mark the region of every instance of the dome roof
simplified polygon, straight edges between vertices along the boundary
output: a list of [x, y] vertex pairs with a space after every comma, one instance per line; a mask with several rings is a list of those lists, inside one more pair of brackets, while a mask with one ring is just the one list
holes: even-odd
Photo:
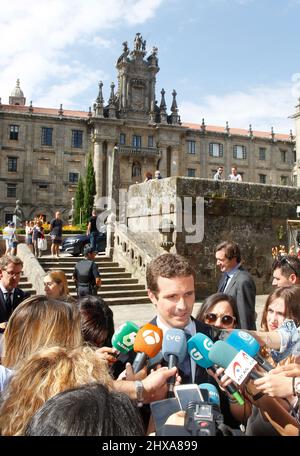
[[20, 87], [20, 81], [21, 80], [17, 79], [16, 86], [13, 90], [11, 94], [12, 97], [24, 97], [24, 94]]

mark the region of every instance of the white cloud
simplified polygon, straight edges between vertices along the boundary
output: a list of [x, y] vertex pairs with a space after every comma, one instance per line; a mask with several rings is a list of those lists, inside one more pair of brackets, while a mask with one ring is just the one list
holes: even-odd
[[252, 88], [245, 92], [240, 91], [226, 94], [220, 96], [212, 95], [208, 95], [199, 100], [199, 103], [185, 101], [179, 105], [181, 119], [185, 122], [190, 122], [201, 123], [203, 117], [207, 125], [225, 125], [227, 120], [231, 128], [248, 128], [250, 123], [254, 130], [270, 131], [270, 127], [273, 126], [275, 132], [288, 133], [290, 129], [294, 129], [294, 120], [287, 118], [294, 113], [296, 101], [293, 88], [292, 83], [281, 83], [274, 87], [261, 86]]
[[[85, 0], [18, 0], [12, 0], [8, 2], [1, 2], [1, 11], [0, 22], [1, 36], [6, 38], [0, 41], [0, 89], [3, 103], [8, 99], [17, 78], [21, 78], [21, 86], [28, 100], [37, 98], [37, 94], [47, 90], [48, 95], [55, 91], [62, 96], [61, 102], [71, 102], [72, 97], [71, 90], [72, 86], [83, 89], [88, 85], [83, 81], [87, 77], [87, 83], [94, 83], [94, 79], [91, 75], [87, 75], [87, 68], [82, 64], [72, 61], [70, 51], [76, 52], [76, 46], [90, 44], [106, 48], [113, 44], [121, 46], [103, 36], [103, 31], [124, 25], [138, 25], [153, 17], [156, 11], [164, 0], [89, 0], [88, 4]], [[73, 93], [73, 104], [77, 104], [78, 92]], [[101, 61], [97, 70], [97, 80], [101, 75]], [[64, 98], [64, 91], [68, 87], [68, 95]]]

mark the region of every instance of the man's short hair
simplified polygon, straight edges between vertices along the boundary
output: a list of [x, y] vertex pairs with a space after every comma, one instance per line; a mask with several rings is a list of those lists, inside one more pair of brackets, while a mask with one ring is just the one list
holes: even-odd
[[150, 262], [147, 267], [146, 273], [147, 287], [150, 291], [156, 295], [159, 291], [158, 284], [158, 277], [171, 278], [180, 277], [184, 277], [193, 276], [195, 280], [196, 273], [194, 269], [187, 260], [186, 258], [177, 254], [171, 254], [167, 253], [161, 255]]
[[278, 257], [277, 257], [274, 261], [272, 265], [272, 274], [276, 269], [280, 269], [283, 276], [287, 278], [294, 273], [300, 280], [300, 259], [297, 257], [293, 255], [286, 255]]
[[10, 263], [12, 263], [16, 265], [21, 265], [23, 268], [23, 262], [19, 257], [12, 255], [3, 255], [0, 259], [0, 270], [5, 270]]
[[224, 241], [219, 244], [218, 244], [216, 248], [216, 252], [224, 249], [225, 253], [225, 257], [230, 260], [234, 258], [236, 258], [237, 263], [241, 263], [241, 253], [239, 245], [236, 242], [232, 241]]

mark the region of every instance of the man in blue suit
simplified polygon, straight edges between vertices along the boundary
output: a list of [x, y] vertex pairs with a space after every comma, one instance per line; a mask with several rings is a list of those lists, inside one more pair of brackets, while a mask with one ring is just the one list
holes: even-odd
[[0, 260], [0, 324], [2, 324], [0, 329], [3, 330], [14, 309], [25, 299], [29, 297], [29, 293], [24, 292], [18, 287], [23, 267], [23, 262], [17, 256], [9, 255], [3, 255]]
[[[195, 271], [186, 259], [180, 255], [168, 254], [163, 254], [151, 261], [147, 268], [146, 274], [148, 293], [150, 299], [156, 308], [157, 316], [150, 322], [161, 328], [164, 334], [169, 328], [177, 328], [183, 330], [189, 338], [199, 332], [206, 334], [208, 337], [213, 338], [213, 331], [212, 327], [196, 320], [191, 316], [195, 301]], [[198, 383], [209, 382], [211, 378], [204, 369], [197, 365], [192, 359], [187, 356], [187, 361], [183, 366], [179, 366], [179, 373], [182, 378], [182, 383]]]

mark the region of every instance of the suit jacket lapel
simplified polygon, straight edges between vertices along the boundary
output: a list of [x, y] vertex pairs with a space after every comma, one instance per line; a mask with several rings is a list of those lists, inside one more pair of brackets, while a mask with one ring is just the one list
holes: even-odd
[[225, 291], [223, 292], [227, 293], [236, 283], [238, 279], [239, 273], [240, 275], [240, 270], [238, 269], [234, 274], [227, 287]]

